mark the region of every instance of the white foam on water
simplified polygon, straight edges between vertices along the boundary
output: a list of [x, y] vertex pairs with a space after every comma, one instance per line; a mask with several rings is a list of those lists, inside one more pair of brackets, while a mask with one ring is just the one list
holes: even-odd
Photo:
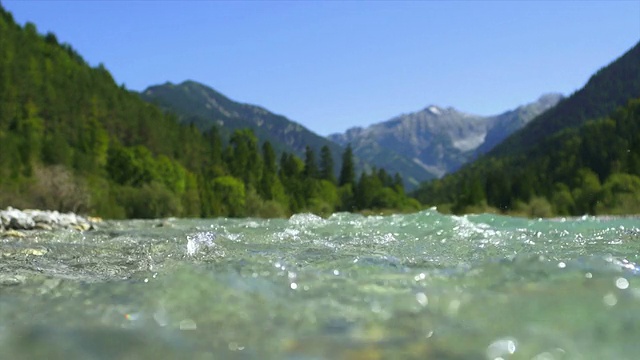
[[215, 245], [214, 241], [217, 236], [214, 232], [205, 232], [201, 233], [197, 233], [193, 235], [187, 235], [187, 255], [192, 256], [198, 253], [203, 246], [210, 247], [216, 246]]
[[294, 225], [303, 225], [320, 224], [324, 223], [324, 219], [321, 217], [317, 215], [309, 213], [299, 213], [301, 214], [295, 214], [293, 215], [289, 218], [289, 222]]

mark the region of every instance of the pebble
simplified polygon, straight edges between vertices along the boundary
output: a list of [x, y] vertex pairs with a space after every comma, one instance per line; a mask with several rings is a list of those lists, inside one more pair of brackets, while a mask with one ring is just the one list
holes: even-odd
[[26, 237], [26, 235], [22, 232], [16, 230], [10, 229], [11, 230], [7, 230], [1, 235], [9, 237], [22, 238]]
[[46, 255], [44, 254], [48, 253], [48, 249], [44, 248], [27, 248], [23, 250], [22, 249], [21, 253], [26, 255], [41, 256]]

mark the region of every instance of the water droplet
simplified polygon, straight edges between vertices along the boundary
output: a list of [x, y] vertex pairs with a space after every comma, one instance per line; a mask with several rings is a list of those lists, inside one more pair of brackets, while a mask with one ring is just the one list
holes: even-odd
[[416, 299], [420, 305], [425, 306], [429, 305], [428, 304], [428, 298], [424, 293], [420, 292], [416, 294]]
[[612, 293], [607, 293], [603, 298], [603, 300], [604, 304], [611, 307], [616, 305], [617, 303], [617, 297]]
[[242, 346], [235, 342], [230, 342], [228, 345], [229, 350], [232, 351], [240, 351], [244, 350], [244, 346]]
[[340, 271], [338, 269], [334, 269], [333, 272], [334, 275], [336, 276], [340, 275]]
[[160, 307], [155, 313], [154, 311], [153, 317], [157, 324], [162, 327], [168, 325], [168, 315], [164, 307]]
[[382, 309], [379, 303], [375, 302], [374, 301], [371, 305], [371, 311], [375, 313], [379, 313], [383, 310]]
[[294, 282], [290, 284], [290, 288], [293, 290], [296, 290], [298, 286], [298, 285]]
[[128, 313], [124, 315], [125, 319], [131, 321], [135, 321], [139, 319], [141, 314], [139, 312], [137, 313]]
[[622, 277], [621, 277], [616, 280], [616, 287], [618, 287], [620, 289], [626, 289], [629, 287], [629, 283], [627, 279]]
[[194, 320], [190, 319], [184, 319], [180, 322], [179, 326], [180, 330], [196, 330], [197, 328], [196, 322]]
[[509, 338], [502, 338], [504, 339], [499, 339], [490, 344], [487, 348], [486, 352], [488, 359], [503, 359], [502, 356], [506, 355], [510, 355], [515, 353], [517, 347], [517, 343], [515, 339]]
[[587, 272], [586, 274], [585, 272], [585, 278], [590, 279], [594, 276], [592, 274], [591, 272]]
[[539, 354], [532, 358], [532, 360], [554, 360], [555, 358], [552, 353], [548, 352], [544, 352]]
[[562, 262], [559, 262], [558, 264], [558, 268], [564, 269], [565, 267], [566, 269], [566, 263]]
[[460, 307], [461, 303], [459, 300], [455, 299], [456, 300], [452, 300], [449, 304], [448, 309], [450, 315], [455, 315], [457, 314]]

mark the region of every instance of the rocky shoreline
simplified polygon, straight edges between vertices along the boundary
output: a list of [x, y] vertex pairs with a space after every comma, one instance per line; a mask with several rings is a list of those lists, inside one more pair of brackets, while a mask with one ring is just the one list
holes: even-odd
[[66, 229], [74, 229], [80, 231], [90, 230], [95, 228], [95, 224], [99, 219], [86, 217], [73, 213], [62, 213], [55, 211], [29, 209], [21, 210], [9, 207], [4, 210], [0, 210], [0, 234], [26, 230], [43, 230]]

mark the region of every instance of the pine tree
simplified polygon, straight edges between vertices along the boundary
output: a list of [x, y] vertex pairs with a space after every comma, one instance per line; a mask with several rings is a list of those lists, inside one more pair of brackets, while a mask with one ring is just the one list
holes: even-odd
[[277, 170], [276, 157], [275, 152], [270, 142], [267, 141], [263, 144], [262, 149], [263, 165], [262, 174], [260, 182], [259, 191], [260, 196], [266, 200], [272, 200], [274, 197], [273, 190], [275, 181], [277, 180]]
[[262, 168], [260, 164], [260, 158], [257, 146], [257, 140], [251, 129], [244, 129], [242, 130], [236, 130], [231, 137], [230, 141], [230, 145], [226, 150], [226, 161], [227, 165], [230, 170], [232, 175], [242, 180], [246, 186], [256, 189]]
[[321, 179], [326, 180], [334, 184], [337, 182], [334, 173], [334, 163], [332, 155], [330, 150], [328, 146], [324, 145], [321, 149], [320, 160], [320, 175], [319, 175]]
[[342, 160], [342, 165], [340, 173], [339, 182], [339, 186], [343, 186], [347, 184], [355, 184], [355, 170], [353, 160], [353, 154], [352, 149], [349, 143], [343, 153]]
[[315, 152], [311, 148], [310, 146], [306, 146], [305, 151], [305, 163], [303, 175], [305, 178], [314, 179], [318, 178], [319, 172], [315, 156]]

